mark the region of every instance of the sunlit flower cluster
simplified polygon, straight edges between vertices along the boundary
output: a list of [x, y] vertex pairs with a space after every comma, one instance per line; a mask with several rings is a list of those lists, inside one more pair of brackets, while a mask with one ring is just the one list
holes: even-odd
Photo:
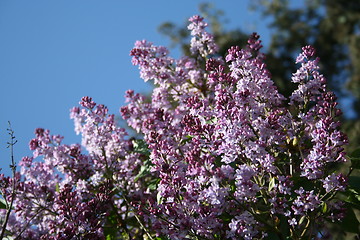
[[339, 221], [344, 215], [342, 204], [335, 197], [337, 192], [346, 190], [347, 178], [334, 170], [334, 165], [345, 161], [344, 146], [347, 142], [346, 136], [339, 130], [340, 123], [335, 118], [340, 115], [334, 95], [326, 90], [326, 79], [319, 73], [318, 60], [312, 47], [306, 45], [296, 60], [301, 66], [291, 79], [298, 87], [288, 99], [281, 95], [274, 84], [264, 62], [265, 57], [260, 51], [262, 45], [257, 34], [251, 35], [245, 48], [231, 47], [224, 58], [217, 55], [217, 47], [211, 34], [206, 31], [207, 23], [198, 15], [190, 18], [189, 30], [192, 36], [190, 47], [192, 56], [173, 59], [165, 47], [158, 47], [145, 40], [136, 42], [131, 54], [133, 64], [139, 66], [141, 78], [145, 81], [153, 80], [155, 85], [150, 99], [131, 90], [126, 92], [127, 105], [119, 110], [129, 126], [139, 134], [133, 137], [128, 136], [125, 129], [116, 126], [114, 115], [110, 115], [105, 105], [97, 104], [89, 97], [82, 98], [80, 106], [71, 109], [71, 117], [74, 121], [76, 133], [82, 135], [82, 144], [64, 145], [61, 136], [51, 135], [48, 130], [37, 129], [29, 145], [34, 156], [22, 158], [20, 172], [13, 178], [2, 177], [2, 192], [4, 197], [10, 198], [10, 181], [17, 181], [16, 195], [8, 226], [8, 235], [25, 239], [114, 239], [121, 236], [127, 239], [155, 238], [162, 239], [259, 239], [273, 233], [283, 239], [287, 236], [297, 239], [321, 237], [321, 232], [326, 228], [325, 221]]

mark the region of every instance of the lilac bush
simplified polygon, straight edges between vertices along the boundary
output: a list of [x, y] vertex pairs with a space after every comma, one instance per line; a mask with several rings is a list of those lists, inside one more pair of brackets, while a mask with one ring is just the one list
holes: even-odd
[[[131, 90], [126, 92], [127, 105], [121, 108], [121, 113], [127, 124], [143, 138], [130, 137], [125, 129], [119, 128], [105, 106], [94, 102], [90, 97], [84, 97], [80, 103], [81, 107], [71, 109], [71, 118], [75, 121], [75, 132], [82, 135], [82, 144], [64, 145], [61, 136], [51, 135], [48, 130], [37, 129], [29, 147], [34, 151], [33, 157], [24, 157], [19, 164], [21, 169], [14, 178], [2, 176], [1, 190], [5, 201], [11, 201], [10, 187], [12, 180], [16, 182], [16, 195], [7, 228], [7, 235], [22, 239], [251, 239], [270, 238], [279, 239], [328, 238], [326, 222], [340, 222], [345, 214], [344, 202], [338, 199], [338, 194], [346, 190], [348, 173], [336, 171], [336, 166], [346, 161], [344, 147], [347, 142], [346, 136], [339, 130], [340, 122], [336, 119], [340, 114], [334, 94], [327, 91], [325, 78], [319, 72], [319, 59], [315, 57], [315, 49], [310, 46], [304, 47], [295, 62], [301, 66], [293, 75], [292, 82], [298, 86], [288, 100], [279, 93], [264, 62], [265, 57], [260, 51], [262, 45], [257, 34], [251, 35], [246, 48], [232, 47], [224, 58], [217, 54], [218, 48], [211, 34], [206, 31], [206, 22], [198, 15], [190, 19], [189, 29], [192, 36], [190, 47], [192, 56], [175, 59], [169, 56], [169, 51], [164, 47], [156, 46], [145, 40], [136, 42], [131, 52], [132, 63], [139, 66], [141, 79], [154, 81], [155, 86], [150, 100]], [[1, 215], [5, 215], [7, 209], [2, 209]]]
[[[36, 138], [31, 140], [29, 146], [34, 152], [32, 157], [24, 157], [19, 164], [21, 168], [16, 178], [17, 183], [16, 196], [12, 213], [8, 227], [9, 235], [21, 239], [103, 239], [107, 236], [132, 235], [140, 230], [127, 223], [134, 220], [135, 216], [128, 199], [142, 198], [146, 195], [139, 183], [134, 180], [140, 168], [144, 154], [134, 151], [135, 142], [125, 138], [126, 134], [124, 129], [117, 127], [113, 115], [109, 115], [106, 106], [94, 103], [90, 97], [84, 97], [80, 103], [81, 107], [74, 107], [71, 111], [71, 117], [75, 123], [75, 131], [82, 136], [82, 144], [65, 145], [61, 143], [63, 137], [56, 135], [51, 135], [49, 131], [40, 128], [35, 131]], [[12, 179], [2, 178], [5, 183]], [[40, 161], [34, 160], [41, 157]]]

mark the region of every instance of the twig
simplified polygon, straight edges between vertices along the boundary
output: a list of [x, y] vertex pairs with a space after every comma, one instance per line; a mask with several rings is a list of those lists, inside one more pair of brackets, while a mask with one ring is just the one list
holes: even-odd
[[[146, 227], [144, 226], [142, 222], [134, 210], [133, 212], [135, 217], [138, 222], [143, 230], [144, 230], [147, 236], [152, 240], [154, 240], [154, 239], [148, 231]], [[130, 206], [131, 206], [130, 203], [125, 195], [124, 194], [124, 199], [127, 205]]]
[[[14, 158], [13, 147], [17, 142], [17, 140], [15, 140], [14, 131], [12, 130], [10, 121], [7, 123], [9, 124], [9, 128], [7, 129], [8, 133], [10, 136], [10, 140], [7, 144], [9, 145], [6, 147], [10, 148], [11, 156], [11, 163], [10, 167], [12, 171], [12, 185], [11, 200], [6, 212], [5, 220], [4, 220], [0, 237], [0, 239], [3, 239], [5, 234], [6, 228], [10, 215], [15, 197], [16, 185], [16, 167]], [[5, 196], [4, 196], [5, 198], [7, 197]]]

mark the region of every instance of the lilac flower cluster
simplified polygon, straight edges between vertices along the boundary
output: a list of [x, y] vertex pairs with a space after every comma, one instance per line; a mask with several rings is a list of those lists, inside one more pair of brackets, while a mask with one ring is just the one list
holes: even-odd
[[[151, 170], [159, 174], [160, 181], [157, 187], [157, 201], [147, 205], [142, 211], [154, 213], [146, 216], [152, 223], [159, 236], [167, 236], [171, 239], [197, 238], [216, 239], [251, 239], [264, 236], [269, 233], [289, 235], [296, 239], [306, 236], [318, 237], [317, 233], [324, 227], [321, 222], [334, 214], [343, 214], [336, 203], [334, 196], [336, 192], [345, 190], [347, 179], [330, 171], [328, 164], [345, 161], [343, 147], [347, 142], [346, 137], [339, 130], [339, 123], [333, 119], [340, 114], [333, 94], [326, 91], [324, 77], [319, 73], [318, 59], [313, 59], [316, 51], [308, 45], [296, 60], [302, 67], [293, 75], [293, 82], [299, 85], [288, 101], [277, 91], [264, 62], [264, 55], [258, 51], [262, 46], [257, 34], [251, 36], [245, 49], [230, 48], [225, 59], [214, 57], [217, 48], [206, 41], [199, 41], [200, 36], [211, 36], [204, 33], [206, 25], [201, 17], [195, 16], [190, 19], [189, 28], [193, 37], [191, 43], [193, 59], [186, 58], [171, 61], [165, 56], [150, 51], [143, 55], [135, 54], [139, 47], [137, 43], [132, 53], [133, 61], [143, 73], [155, 69], [153, 62], [167, 62], [167, 78], [161, 77], [161, 69], [151, 77], [157, 85], [152, 100], [146, 104], [140, 95], [131, 94], [128, 99], [129, 104], [120, 110], [131, 126], [143, 135], [151, 151], [150, 160], [154, 165]], [[197, 70], [195, 82], [193, 71], [188, 67], [200, 69], [204, 61], [205, 69]], [[319, 211], [324, 204], [330, 207], [326, 212]], [[298, 186], [301, 181], [306, 182], [308, 186]], [[280, 229], [286, 227], [288, 233], [282, 233]], [[166, 94], [156, 94], [165, 90]], [[203, 49], [215, 49], [210, 52]]]
[[344, 146], [347, 142], [346, 136], [339, 130], [340, 123], [335, 119], [340, 115], [334, 95], [326, 90], [326, 81], [320, 73], [314, 49], [310, 46], [304, 47], [296, 62], [302, 64], [291, 80], [299, 86], [288, 100], [279, 93], [271, 78], [264, 62], [265, 56], [259, 51], [262, 46], [257, 34], [251, 35], [246, 48], [232, 47], [224, 58], [217, 56], [217, 47], [211, 34], [206, 31], [206, 23], [199, 15], [189, 19], [192, 38], [190, 47], [192, 56], [173, 60], [165, 47], [158, 47], [145, 40], [136, 42], [131, 54], [133, 64], [139, 66], [141, 78], [145, 81], [154, 80], [155, 86], [150, 101], [145, 97], [131, 90], [126, 92], [127, 105], [121, 108], [121, 114], [131, 128], [143, 136], [143, 140], [128, 137], [125, 130], [116, 126], [114, 115], [109, 115], [106, 106], [94, 103], [90, 97], [84, 97], [80, 103], [81, 107], [74, 107], [71, 111], [76, 133], [82, 135], [82, 144], [64, 145], [61, 136], [51, 135], [48, 130], [37, 129], [29, 145], [34, 152], [33, 157], [24, 157], [20, 163], [21, 169], [14, 179], [1, 176], [1, 189], [3, 197], [10, 198], [10, 181], [17, 181], [16, 197], [8, 226], [9, 235], [21, 239], [112, 239], [120, 236], [135, 240], [144, 237], [162, 239], [245, 239], [261, 238], [274, 233], [281, 239], [288, 237], [295, 239], [318, 238], [326, 227], [325, 221], [339, 221], [345, 214], [336, 194], [346, 189], [347, 177], [331, 169], [334, 165], [345, 161]]
[[[83, 108], [75, 107], [71, 110], [71, 116], [74, 120], [76, 133], [82, 134], [82, 145], [84, 149], [78, 144], [68, 145], [62, 143], [63, 136], [51, 135], [49, 131], [41, 128], [35, 130], [36, 137], [29, 142], [30, 149], [34, 151], [33, 157], [24, 157], [19, 164], [21, 169], [17, 179], [16, 198], [8, 227], [9, 235], [19, 239], [104, 239], [108, 228], [114, 228], [116, 235], [121, 235], [125, 228], [128, 234], [134, 234], [137, 230], [125, 225], [127, 220], [134, 217], [130, 205], [125, 203], [123, 195], [129, 198], [140, 198], [145, 194], [134, 180], [139, 171], [142, 155], [133, 151], [133, 142], [125, 139], [125, 130], [116, 126], [113, 114], [109, 115], [106, 106], [98, 105], [88, 97], [84, 97], [80, 103]], [[118, 230], [120, 224], [127, 227]], [[116, 222], [109, 221], [116, 216]], [[39, 161], [34, 160], [41, 157]]]
[[191, 30], [191, 35], [194, 37], [191, 39], [190, 50], [193, 54], [198, 54], [202, 56], [203, 57], [205, 57], [210, 54], [214, 54], [218, 51], [218, 47], [215, 42], [213, 37], [209, 32], [205, 31], [206, 26], [207, 28], [207, 23], [202, 20], [205, 20], [201, 17], [197, 15], [195, 15], [188, 20], [191, 22], [188, 26], [188, 29]]

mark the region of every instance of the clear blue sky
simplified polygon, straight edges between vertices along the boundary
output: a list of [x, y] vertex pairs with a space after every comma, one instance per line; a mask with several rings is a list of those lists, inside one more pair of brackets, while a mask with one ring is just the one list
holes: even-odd
[[[80, 142], [80, 137], [75, 135], [73, 123], [69, 118], [69, 109], [77, 105], [82, 96], [91, 96], [96, 102], [108, 105], [110, 112], [119, 116], [119, 109], [124, 103], [124, 92], [128, 89], [133, 89], [138, 92], [145, 92], [151, 89], [140, 79], [137, 67], [132, 66], [129, 52], [136, 40], [148, 39], [158, 45], [169, 45], [169, 40], [157, 32], [158, 25], [166, 21], [182, 24], [191, 16], [198, 13], [198, 6], [202, 1], [191, 0], [175, 1], [164, 0], [158, 1], [139, 0], [135, 1], [105, 0], [63, 0], [59, 1], [43, 0], [0, 0], [0, 101], [1, 105], [0, 120], [0, 166], [5, 174], [9, 174], [10, 153], [6, 147], [8, 136], [6, 132], [7, 122], [11, 121], [18, 142], [15, 146], [15, 156], [17, 163], [23, 156], [32, 155], [27, 144], [34, 135], [34, 129], [38, 127], [49, 129], [54, 134], [64, 135], [66, 143]], [[262, 36], [265, 44], [268, 42], [269, 32], [263, 19], [248, 9], [248, 0], [209, 1], [225, 12], [225, 17], [229, 20], [228, 29], [239, 28], [249, 33], [256, 31]]]

